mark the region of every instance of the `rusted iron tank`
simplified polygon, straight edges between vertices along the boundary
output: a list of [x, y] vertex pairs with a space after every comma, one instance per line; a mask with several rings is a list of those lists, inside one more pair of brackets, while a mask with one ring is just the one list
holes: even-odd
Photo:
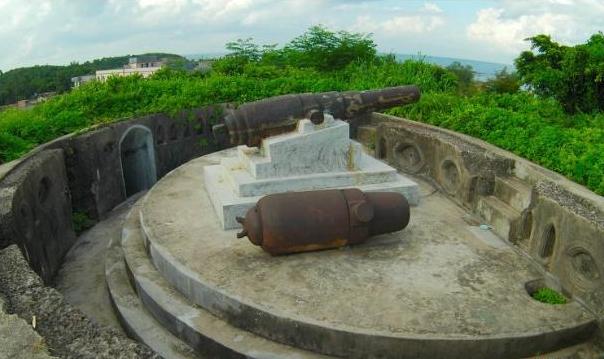
[[335, 119], [350, 120], [356, 116], [393, 107], [417, 102], [420, 97], [420, 89], [416, 86], [410, 85], [365, 91], [333, 92], [296, 94], [279, 96], [244, 104], [236, 109], [227, 109], [222, 123], [212, 127], [214, 134], [218, 139], [224, 137], [227, 133], [232, 145], [239, 145], [258, 146], [264, 138], [294, 130], [298, 120], [309, 117], [316, 124], [322, 123], [322, 112], [329, 112]]
[[238, 217], [237, 221], [243, 225], [243, 231], [237, 234], [238, 239], [247, 236], [252, 243], [259, 246], [272, 255], [311, 251], [340, 247], [345, 245], [359, 243], [374, 235], [400, 231], [408, 225], [410, 216], [409, 204], [403, 194], [391, 192], [371, 192], [365, 193], [357, 189], [335, 189], [303, 192], [291, 192], [267, 195], [259, 200], [255, 206], [249, 210], [244, 218]]

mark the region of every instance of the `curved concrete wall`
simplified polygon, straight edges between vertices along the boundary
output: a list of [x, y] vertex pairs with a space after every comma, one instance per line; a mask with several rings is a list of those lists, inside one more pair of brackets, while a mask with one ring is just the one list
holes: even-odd
[[[38, 147], [22, 159], [0, 166], [0, 248], [17, 243], [33, 269], [48, 283], [53, 277], [60, 265], [63, 257], [76, 239], [72, 222], [72, 213], [79, 212], [94, 220], [98, 220], [127, 197], [126, 184], [128, 177], [121, 171], [124, 152], [147, 151], [141, 156], [136, 156], [136, 163], [146, 156], [151, 162], [137, 170], [149, 172], [142, 186], [147, 186], [181, 164], [193, 158], [219, 149], [219, 145], [211, 143], [211, 119], [220, 113], [221, 105], [188, 111], [173, 117], [160, 114], [147, 116], [107, 125], [87, 132], [68, 135]], [[152, 136], [134, 138], [131, 142], [136, 148], [123, 148], [125, 137], [133, 129], [137, 129]], [[142, 187], [139, 182], [131, 188]]]
[[[402, 171], [426, 178], [460, 205], [472, 211], [485, 222], [493, 224], [493, 230], [533, 257], [542, 267], [546, 279], [549, 272], [567, 295], [584, 302], [602, 318], [604, 313], [604, 198], [599, 196], [555, 173], [477, 139], [431, 126], [380, 114], [353, 121], [352, 134], [371, 148], [375, 148], [376, 155]], [[64, 255], [75, 241], [72, 223], [72, 212], [81, 212], [97, 221], [127, 197], [122, 166], [124, 147], [120, 148], [128, 131], [137, 127], [153, 137], [136, 137], [127, 151], [147, 151], [142, 158], [152, 158], [154, 163], [141, 170], [146, 171], [154, 167], [156, 179], [190, 159], [223, 148], [211, 142], [211, 121], [219, 110], [210, 107], [182, 113], [174, 118], [164, 115], [152, 115], [103, 126], [91, 131], [66, 136], [41, 146], [20, 160], [0, 166], [0, 248], [17, 243], [33, 268], [47, 283], [52, 279]]]
[[377, 156], [402, 171], [420, 176], [430, 181], [460, 205], [474, 212], [482, 223], [491, 223], [495, 232], [535, 259], [540, 264], [546, 279], [555, 282], [564, 293], [576, 300], [582, 301], [600, 317], [604, 319], [604, 198], [554, 172], [548, 170], [506, 151], [474, 138], [432, 126], [382, 114], [375, 114], [358, 128], [358, 139], [375, 150]]

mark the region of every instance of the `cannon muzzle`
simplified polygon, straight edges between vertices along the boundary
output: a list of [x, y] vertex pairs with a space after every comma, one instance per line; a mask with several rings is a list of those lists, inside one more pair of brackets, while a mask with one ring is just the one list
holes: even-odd
[[299, 119], [309, 118], [316, 124], [322, 122], [322, 112], [328, 112], [335, 118], [347, 121], [357, 116], [398, 106], [417, 102], [421, 96], [418, 86], [410, 85], [363, 91], [334, 92], [295, 94], [279, 96], [243, 104], [236, 109], [227, 109], [222, 123], [213, 127], [214, 135], [220, 137], [218, 132], [227, 132], [232, 145], [239, 145], [258, 146], [264, 138], [294, 130]]

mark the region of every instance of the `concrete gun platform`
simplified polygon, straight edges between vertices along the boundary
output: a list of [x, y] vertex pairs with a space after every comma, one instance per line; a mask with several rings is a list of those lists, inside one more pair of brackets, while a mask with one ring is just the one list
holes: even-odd
[[[177, 303], [185, 304], [215, 318], [216, 322], [247, 334], [254, 340], [266, 339], [287, 349], [288, 354], [280, 357], [312, 357], [311, 352], [326, 355], [356, 358], [467, 357], [522, 357], [564, 348], [587, 339], [595, 328], [594, 317], [575, 301], [562, 305], [550, 305], [534, 301], [527, 292], [526, 284], [544, 277], [531, 261], [492, 233], [466, 223], [464, 210], [420, 181], [423, 198], [418, 207], [413, 207], [410, 225], [403, 231], [371, 239], [367, 243], [344, 249], [277, 257], [272, 257], [246, 241], [235, 239], [236, 230], [222, 231], [202, 182], [203, 167], [217, 163], [230, 153], [223, 151], [191, 161], [170, 173], [152, 188], [142, 201], [139, 216], [140, 244], [122, 240], [126, 256], [138, 246], [138, 252], [146, 255], [156, 278], [164, 278], [143, 296], [154, 307], [151, 311], [164, 324], [185, 322], [187, 316], [170, 307]], [[172, 331], [184, 338], [192, 338], [193, 325], [183, 334], [183, 324], [174, 324]], [[126, 261], [131, 274], [140, 273], [139, 261]], [[212, 328], [204, 327], [197, 330], [199, 337], [206, 337]], [[248, 357], [250, 352], [231, 350]]]

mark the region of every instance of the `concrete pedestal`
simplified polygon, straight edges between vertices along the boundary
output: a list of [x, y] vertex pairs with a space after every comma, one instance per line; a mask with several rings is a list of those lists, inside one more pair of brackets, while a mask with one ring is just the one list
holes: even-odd
[[323, 124], [315, 125], [309, 120], [301, 120], [295, 132], [264, 139], [261, 148], [238, 147], [236, 155], [222, 160], [220, 164], [204, 167], [204, 181], [214, 207], [223, 229], [239, 228], [239, 224], [234, 220], [238, 216], [243, 216], [262, 196], [273, 193], [322, 189], [356, 187], [364, 191], [390, 191], [403, 193], [411, 205], [417, 205], [419, 201], [418, 188], [417, 184], [397, 173], [395, 169], [363, 152], [361, 144], [349, 139], [349, 127], [347, 123], [327, 115]]

